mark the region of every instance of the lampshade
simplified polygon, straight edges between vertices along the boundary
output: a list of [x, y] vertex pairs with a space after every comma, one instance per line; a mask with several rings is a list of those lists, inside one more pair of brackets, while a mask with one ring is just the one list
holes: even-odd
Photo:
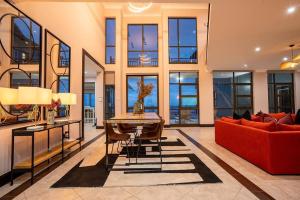
[[59, 95], [56, 93], [52, 93], [52, 98], [55, 102], [56, 101], [59, 99]]
[[296, 56], [295, 56], [293, 60], [295, 62], [299, 62], [300, 64], [300, 54]]
[[[77, 98], [76, 94], [70, 93], [58, 93], [57, 96], [60, 100], [62, 105], [75, 105], [77, 102]], [[55, 100], [54, 97], [53, 99]]]
[[16, 89], [10, 88], [0, 87], [0, 103], [3, 105], [14, 105], [18, 104], [18, 90]]
[[287, 61], [289, 62], [284, 62], [280, 64], [280, 69], [282, 70], [293, 69], [294, 68], [299, 64], [295, 62]]
[[18, 92], [18, 104], [40, 105], [47, 105], [51, 104], [52, 98], [52, 91], [49, 89], [42, 88], [36, 87], [19, 87]]

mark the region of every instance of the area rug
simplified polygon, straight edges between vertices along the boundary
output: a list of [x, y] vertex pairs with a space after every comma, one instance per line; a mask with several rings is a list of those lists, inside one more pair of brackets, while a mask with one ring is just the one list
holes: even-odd
[[189, 149], [187, 145], [177, 138], [165, 138], [162, 142], [162, 147], [163, 151], [162, 156], [163, 161], [161, 165], [158, 147], [154, 141], [149, 141], [143, 142], [137, 162], [137, 164], [134, 152], [138, 149], [136, 145], [129, 147], [131, 162], [129, 163], [125, 147], [119, 154], [111, 154], [109, 157], [109, 161], [112, 165], [111, 169], [108, 172], [105, 167], [105, 157], [100, 160], [96, 165], [81, 167], [82, 160], [76, 165], [51, 187], [53, 188], [72, 187], [116, 187], [145, 186], [166, 185], [189, 184], [221, 183], [222, 181]]

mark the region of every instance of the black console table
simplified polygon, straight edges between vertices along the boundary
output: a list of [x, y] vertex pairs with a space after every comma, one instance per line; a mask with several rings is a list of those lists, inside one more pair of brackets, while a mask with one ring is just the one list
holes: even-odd
[[[61, 159], [63, 162], [64, 156], [64, 151], [72, 147], [78, 143], [81, 151], [82, 131], [81, 133], [82, 128], [82, 124], [81, 120], [70, 120], [68, 121], [64, 121], [53, 124], [55, 125], [40, 124], [43, 128], [36, 130], [27, 130], [27, 127], [18, 128], [12, 130], [12, 135], [11, 158], [11, 185], [13, 185], [13, 176], [14, 172], [19, 171], [31, 172], [31, 184], [33, 183], [34, 175], [34, 168], [39, 165], [47, 161], [49, 162], [51, 158], [61, 153]], [[31, 157], [30, 159], [14, 164], [14, 156], [15, 144], [14, 146], [15, 137], [31, 137]], [[34, 145], [35, 143], [35, 134], [39, 132], [47, 132], [47, 136], [48, 151], [42, 153], [38, 155], [35, 155]], [[61, 144], [58, 145], [50, 149], [50, 129], [61, 129]], [[70, 141], [65, 141], [64, 138], [69, 138], [70, 128], [70, 124], [79, 124], [79, 136], [77, 139]], [[65, 132], [65, 126], [69, 129]]]

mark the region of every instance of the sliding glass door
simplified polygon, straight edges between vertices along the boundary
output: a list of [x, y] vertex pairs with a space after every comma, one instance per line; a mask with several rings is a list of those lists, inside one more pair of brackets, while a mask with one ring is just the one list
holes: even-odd
[[170, 84], [169, 88], [170, 94], [170, 124], [199, 124], [199, 107], [198, 96], [199, 98], [198, 91], [198, 73], [194, 72], [170, 72]]

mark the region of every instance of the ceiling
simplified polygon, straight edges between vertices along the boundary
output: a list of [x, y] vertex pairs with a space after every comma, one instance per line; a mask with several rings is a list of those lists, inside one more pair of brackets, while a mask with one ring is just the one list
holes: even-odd
[[96, 64], [98, 63], [96, 63], [87, 56], [85, 58], [85, 77], [88, 78], [96, 78], [98, 73], [103, 73], [103, 69]]
[[[296, 53], [300, 53], [300, 0], [209, 0], [151, 0], [155, 3], [211, 3], [208, 49], [208, 58], [207, 62], [209, 70], [227, 70], [234, 69], [243, 70], [247, 69], [252, 70], [275, 70], [279, 69], [279, 65], [282, 61], [283, 57], [290, 56], [291, 52], [288, 46], [291, 44], [296, 44], [295, 48]], [[289, 6], [296, 6], [296, 13], [288, 15], [286, 11]], [[116, 2], [128, 2], [128, 0], [109, 0], [109, 3]], [[67, 2], [79, 2], [85, 0], [63, 0]], [[260, 47], [262, 51], [258, 52], [253, 51], [256, 47]], [[57, 0], [29, 0], [32, 1], [59, 1]], [[88, 2], [101, 2], [101, 0], [88, 0]], [[21, 0], [14, 0], [17, 2]]]

